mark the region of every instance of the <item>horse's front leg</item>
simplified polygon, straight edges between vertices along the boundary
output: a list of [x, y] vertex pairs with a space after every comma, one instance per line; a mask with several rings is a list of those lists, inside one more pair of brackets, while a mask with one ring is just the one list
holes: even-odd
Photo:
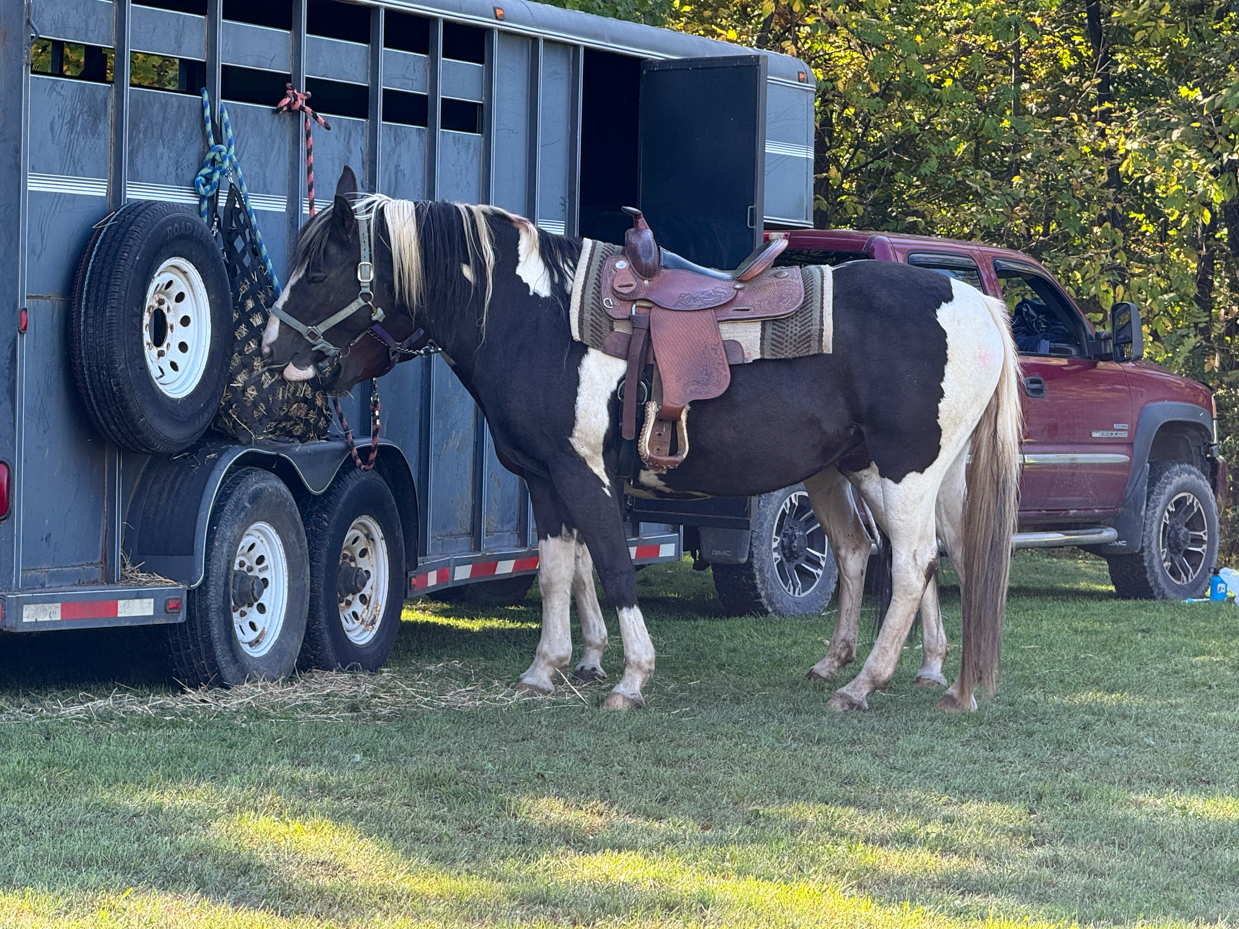
[[570, 459], [553, 470], [555, 489], [566, 506], [591, 555], [606, 597], [617, 610], [625, 656], [624, 674], [603, 705], [603, 709], [625, 709], [644, 705], [643, 686], [652, 674], [655, 666], [655, 652], [636, 599], [636, 582], [627, 539], [623, 529], [618, 484], [613, 490], [581, 459]]
[[582, 681], [596, 681], [605, 680], [607, 676], [601, 665], [602, 656], [608, 645], [607, 631], [595, 589], [592, 557], [586, 544], [578, 539], [575, 549], [575, 570], [572, 584], [574, 597], [580, 621], [582, 637], [582, 655], [573, 670], [573, 676]]
[[553, 487], [543, 480], [527, 476], [526, 482], [529, 489], [539, 536], [539, 562], [538, 577], [542, 603], [541, 635], [533, 663], [519, 678], [518, 688], [529, 693], [550, 694], [555, 690], [554, 675], [569, 663], [571, 657], [570, 604], [576, 565], [577, 540], [567, 509]]

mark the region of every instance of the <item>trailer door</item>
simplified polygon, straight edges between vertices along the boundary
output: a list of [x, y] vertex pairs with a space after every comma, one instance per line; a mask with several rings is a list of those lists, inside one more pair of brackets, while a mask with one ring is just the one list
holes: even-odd
[[638, 138], [639, 204], [662, 246], [702, 265], [728, 269], [737, 267], [760, 242], [762, 232], [765, 143], [767, 59], [763, 55], [642, 61]]

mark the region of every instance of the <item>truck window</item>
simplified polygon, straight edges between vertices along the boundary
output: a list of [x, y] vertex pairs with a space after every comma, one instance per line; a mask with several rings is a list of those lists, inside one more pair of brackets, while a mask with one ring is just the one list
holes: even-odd
[[972, 259], [963, 256], [934, 253], [914, 253], [909, 255], [907, 263], [915, 266], [922, 267], [967, 283], [980, 290], [984, 290], [978, 267]]
[[1021, 353], [1049, 355], [1082, 355], [1082, 335], [1078, 316], [1058, 287], [1035, 268], [996, 259], [995, 267], [1004, 300], [1011, 314], [1013, 335]]
[[857, 252], [821, 249], [797, 249], [787, 248], [775, 261], [775, 266], [836, 265], [849, 261], [863, 259], [868, 260], [869, 256], [862, 252]]

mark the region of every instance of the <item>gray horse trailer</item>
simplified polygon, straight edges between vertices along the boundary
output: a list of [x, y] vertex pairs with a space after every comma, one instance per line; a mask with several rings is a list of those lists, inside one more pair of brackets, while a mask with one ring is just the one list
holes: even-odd
[[[227, 105], [252, 203], [276, 272], [280, 277], [308, 208], [302, 116], [274, 112], [287, 82], [306, 91], [332, 128], [314, 130], [315, 171], [323, 197], [347, 163], [370, 189], [398, 197], [494, 203], [533, 218], [544, 230], [616, 241], [624, 231], [623, 205], [641, 205], [666, 245], [708, 265], [735, 264], [757, 244], [764, 226], [811, 226], [814, 77], [802, 62], [705, 39], [516, 0], [358, 3], [305, 0], [2, 0], [0, 21], [0, 320], [0, 449], [0, 630], [15, 632], [145, 623], [168, 623], [178, 671], [188, 680], [229, 682], [292, 670], [305, 628], [301, 664], [377, 666], [386, 656], [404, 597], [427, 592], [497, 603], [522, 597], [537, 567], [536, 540], [524, 483], [500, 467], [480, 412], [440, 359], [431, 356], [398, 366], [379, 381], [385, 405], [377, 468], [363, 478], [340, 440], [238, 443], [214, 432], [144, 444], [137, 420], [180, 436], [187, 403], [211, 383], [233, 307], [220, 308], [218, 271], [204, 255], [194, 182], [205, 154], [202, 92]], [[680, 558], [679, 529], [649, 516], [632, 524], [633, 557], [649, 562]], [[365, 434], [369, 396], [362, 390], [343, 402], [349, 420]]]

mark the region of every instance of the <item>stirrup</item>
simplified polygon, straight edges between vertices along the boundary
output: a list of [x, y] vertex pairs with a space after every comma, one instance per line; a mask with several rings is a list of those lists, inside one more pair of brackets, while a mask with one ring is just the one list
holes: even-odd
[[[665, 473], [683, 463], [688, 453], [689, 447], [686, 422], [688, 406], [684, 407], [676, 421], [657, 419], [661, 404], [650, 400], [646, 405], [644, 422], [638, 444], [639, 455], [650, 471], [659, 474]], [[670, 447], [673, 424], [675, 429], [678, 451], [675, 455], [670, 455]]]

